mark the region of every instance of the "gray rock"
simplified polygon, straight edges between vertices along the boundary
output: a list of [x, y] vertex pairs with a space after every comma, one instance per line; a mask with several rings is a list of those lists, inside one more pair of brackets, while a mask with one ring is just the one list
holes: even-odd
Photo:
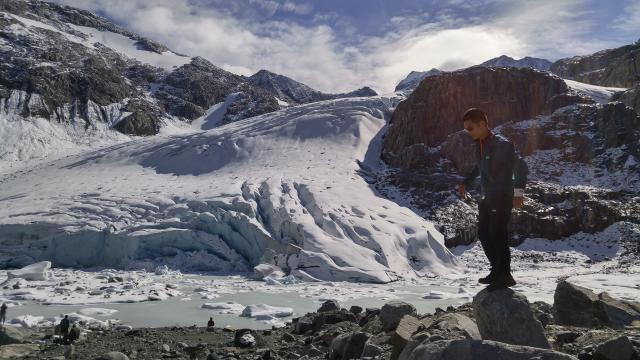
[[297, 334], [303, 334], [310, 330], [313, 330], [313, 325], [314, 319], [312, 315], [310, 314], [305, 315], [305, 316], [298, 318], [296, 324], [295, 322], [294, 332]]
[[361, 313], [362, 313], [363, 310], [362, 307], [355, 305], [354, 305], [350, 307], [349, 311], [354, 314], [357, 315]]
[[478, 327], [474, 321], [468, 317], [462, 314], [456, 313], [446, 313], [435, 321], [433, 326], [437, 326], [439, 329], [448, 330], [458, 330], [463, 332], [467, 338], [479, 340], [481, 339], [481, 336]]
[[607, 341], [597, 346], [593, 358], [596, 360], [630, 360], [635, 359], [638, 354], [637, 353], [633, 345], [627, 336], [621, 336]]
[[0, 326], [0, 346], [4, 345], [13, 344], [18, 344], [26, 342], [28, 337], [30, 333], [29, 331], [25, 329], [12, 326]]
[[409, 315], [404, 315], [398, 324], [392, 335], [391, 340], [392, 350], [391, 359], [397, 359], [399, 355], [414, 334], [425, 328], [424, 324], [420, 320], [413, 316]]
[[605, 316], [606, 324], [612, 327], [621, 329], [628, 325], [632, 325], [633, 321], [640, 321], [640, 302], [625, 301], [613, 298], [606, 292], [598, 293], [598, 303]]
[[240, 337], [238, 343], [241, 347], [255, 347], [256, 345], [256, 341], [255, 337], [251, 334], [247, 333]]
[[492, 340], [518, 345], [532, 346], [542, 348], [550, 348], [550, 344], [546, 338], [542, 325], [534, 316], [529, 303], [525, 296], [507, 288], [490, 292], [486, 289], [479, 292], [474, 298], [472, 304], [478, 328], [483, 339]]
[[575, 341], [581, 334], [579, 332], [571, 331], [562, 331], [558, 333], [557, 333], [555, 337], [556, 338], [556, 342], [562, 344], [571, 343]]
[[234, 339], [234, 345], [238, 347], [244, 348], [248, 348], [255, 347], [258, 342], [258, 337], [257, 333], [253, 330], [249, 329], [240, 329], [235, 332]]
[[335, 300], [326, 300], [320, 307], [317, 311], [318, 312], [336, 311], [340, 310], [340, 306], [338, 302]]
[[364, 346], [361, 356], [361, 359], [372, 359], [379, 355], [383, 353], [383, 349], [379, 346], [369, 341], [367, 341]]
[[[4, 345], [0, 346], [0, 359], [10, 359], [21, 358], [40, 350], [39, 344], [10, 344], [8, 345]], [[66, 359], [71, 359], [70, 357]]]
[[518, 345], [514, 345], [488, 340], [481, 340], [466, 339], [462, 340], [444, 340], [432, 342], [422, 340], [421, 344], [409, 344], [401, 354], [399, 360], [447, 360], [451, 359], [460, 360], [528, 360], [532, 359], [547, 360], [576, 360], [575, 357], [548, 349], [543, 349], [532, 347]]
[[361, 332], [355, 332], [353, 333], [341, 334], [332, 341], [329, 351], [329, 360], [334, 360], [357, 359], [361, 357], [365, 344], [369, 338], [368, 334]]
[[120, 352], [114, 351], [101, 355], [93, 360], [129, 360], [128, 356]]
[[554, 323], [553, 309], [553, 305], [540, 301], [536, 301], [531, 304], [532, 310], [534, 314], [544, 327]]
[[589, 289], [572, 284], [566, 281], [562, 281], [557, 285], [554, 296], [554, 309], [558, 323], [565, 325], [588, 327], [608, 326], [615, 328], [623, 328], [627, 325], [631, 325], [635, 321], [640, 320], [640, 303], [614, 299], [604, 292], [597, 295]]
[[603, 315], [597, 304], [598, 298], [594, 292], [586, 288], [572, 284], [566, 281], [562, 281], [557, 284], [554, 295], [554, 308], [556, 319], [559, 324], [576, 326], [589, 327], [599, 326], [603, 324]]
[[385, 304], [381, 309], [379, 314], [382, 325], [384, 331], [390, 331], [395, 329], [404, 315], [415, 315], [416, 311], [415, 307], [411, 304], [405, 302], [399, 301], [392, 301]]

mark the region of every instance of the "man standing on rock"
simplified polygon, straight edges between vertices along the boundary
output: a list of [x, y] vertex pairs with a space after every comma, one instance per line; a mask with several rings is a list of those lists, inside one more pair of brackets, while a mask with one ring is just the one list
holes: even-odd
[[478, 235], [485, 253], [491, 265], [491, 270], [489, 275], [478, 280], [481, 284], [489, 284], [489, 290], [514, 286], [516, 283], [511, 274], [510, 263], [510, 254], [508, 234], [508, 225], [513, 207], [520, 209], [523, 205], [523, 198], [528, 172], [527, 165], [517, 154], [512, 143], [502, 136], [495, 134], [490, 130], [487, 117], [481, 109], [471, 108], [464, 113], [463, 120], [465, 129], [476, 142], [475, 153], [477, 163], [473, 170], [459, 186], [459, 193], [461, 197], [465, 197], [466, 187], [470, 186], [479, 174], [481, 179], [481, 193], [482, 197], [479, 202]]

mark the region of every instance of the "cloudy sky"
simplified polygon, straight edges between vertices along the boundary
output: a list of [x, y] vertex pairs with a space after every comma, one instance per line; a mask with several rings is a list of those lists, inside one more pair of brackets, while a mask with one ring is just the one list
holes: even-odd
[[263, 68], [289, 76], [322, 91], [341, 92], [368, 85], [380, 92], [388, 92], [412, 70], [427, 70], [434, 67], [444, 70], [451, 70], [476, 64], [503, 54], [517, 58], [532, 56], [555, 60], [559, 58], [585, 54], [634, 42], [640, 38], [640, 0], [534, 0], [304, 0], [53, 0], [61, 3], [93, 11], [133, 31], [163, 43], [179, 53], [203, 56], [224, 69], [247, 76]]

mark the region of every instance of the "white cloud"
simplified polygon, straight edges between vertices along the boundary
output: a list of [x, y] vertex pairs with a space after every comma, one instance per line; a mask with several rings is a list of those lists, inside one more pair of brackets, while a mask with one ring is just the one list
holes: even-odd
[[[339, 23], [343, 20], [338, 12], [315, 13], [311, 3], [287, 0], [248, 0], [233, 3], [233, 11], [216, 6], [207, 6], [203, 3], [162, 0], [57, 0], [70, 5], [99, 11], [136, 32], [160, 42], [181, 53], [203, 56], [224, 69], [247, 76], [263, 68], [289, 76], [322, 91], [341, 92], [369, 85], [382, 92], [392, 91], [397, 82], [412, 70], [427, 70], [433, 67], [449, 70], [475, 64], [503, 54], [515, 57], [532, 56], [554, 58], [593, 52], [607, 47], [612, 43], [591, 36], [597, 24], [593, 11], [589, 9], [587, 0], [540, 1], [536, 2], [492, 0], [471, 4], [465, 3], [466, 9], [492, 5], [500, 11], [489, 15], [469, 11], [476, 17], [462, 16], [451, 9], [413, 14], [399, 12], [380, 26], [388, 32], [377, 36], [359, 34], [355, 26], [328, 27], [326, 22]], [[302, 24], [282, 19], [264, 18], [277, 12], [286, 12], [309, 16], [309, 22]], [[253, 10], [242, 8], [248, 4], [259, 6], [260, 20], [253, 17], [234, 16], [234, 12], [243, 11], [250, 14]], [[621, 26], [634, 26], [636, 18], [632, 17]]]
[[611, 27], [616, 30], [623, 31], [623, 32], [630, 33], [637, 37], [640, 37], [640, 1], [632, 0], [623, 9], [622, 14], [615, 18], [613, 22]]

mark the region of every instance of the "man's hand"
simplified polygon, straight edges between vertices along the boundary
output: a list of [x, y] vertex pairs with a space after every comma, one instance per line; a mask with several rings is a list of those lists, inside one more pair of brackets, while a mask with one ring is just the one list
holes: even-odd
[[466, 194], [465, 184], [459, 184], [458, 191], [460, 197], [464, 199]]
[[524, 203], [524, 197], [522, 196], [514, 196], [513, 201], [513, 206], [514, 208], [519, 209], [523, 207]]

